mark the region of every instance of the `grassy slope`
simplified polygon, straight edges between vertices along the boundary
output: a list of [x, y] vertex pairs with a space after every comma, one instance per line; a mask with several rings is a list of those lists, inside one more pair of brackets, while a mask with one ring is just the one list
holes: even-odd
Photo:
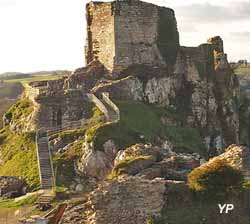
[[[136, 102], [117, 102], [118, 107], [120, 108], [121, 114], [121, 120], [119, 123], [115, 124], [98, 127], [90, 129], [87, 132], [90, 136], [89, 140], [94, 142], [96, 149], [101, 149], [103, 143], [109, 139], [113, 139], [119, 148], [122, 149], [132, 145], [139, 142], [154, 142], [157, 137], [167, 138], [173, 142], [177, 150], [181, 148], [186, 151], [193, 152], [197, 152], [204, 153], [204, 147], [200, 138], [198, 130], [190, 128], [182, 128], [178, 126], [164, 126], [161, 122], [161, 115], [167, 116], [171, 116], [175, 117], [175, 115], [170, 113], [167, 114], [166, 109], [161, 109], [151, 105], [147, 105], [142, 103]], [[139, 137], [144, 135], [144, 138]]]
[[0, 167], [0, 175], [5, 176], [3, 175], [10, 176], [19, 176], [25, 179], [29, 185], [33, 188], [37, 187], [39, 185], [39, 181], [37, 161], [35, 146], [35, 133], [26, 133], [19, 136], [12, 134], [7, 128], [0, 131], [0, 146], [1, 158], [4, 162]]
[[[19, 176], [25, 179], [29, 185], [33, 188], [37, 187], [39, 185], [38, 170], [36, 153], [35, 146], [35, 133], [31, 132], [20, 135], [13, 134], [7, 127], [0, 131], [0, 147], [1, 159], [3, 162], [0, 166], [0, 175], [13, 176]], [[24, 99], [15, 104], [10, 108], [6, 114], [6, 116], [15, 122], [21, 122], [21, 118], [28, 116], [33, 110], [32, 104], [28, 100]]]

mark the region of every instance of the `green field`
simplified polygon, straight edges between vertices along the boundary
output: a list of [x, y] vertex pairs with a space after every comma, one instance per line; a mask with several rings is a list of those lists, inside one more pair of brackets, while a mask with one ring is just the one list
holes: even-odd
[[245, 67], [241, 68], [237, 68], [235, 71], [236, 74], [250, 74], [250, 67]]
[[62, 75], [49, 74], [45, 75], [34, 75], [30, 77], [24, 78], [20, 78], [20, 79], [18, 78], [6, 80], [4, 81], [8, 83], [13, 83], [18, 82], [25, 86], [25, 84], [26, 84], [33, 81], [37, 81], [50, 80], [54, 80], [58, 79], [62, 77]]

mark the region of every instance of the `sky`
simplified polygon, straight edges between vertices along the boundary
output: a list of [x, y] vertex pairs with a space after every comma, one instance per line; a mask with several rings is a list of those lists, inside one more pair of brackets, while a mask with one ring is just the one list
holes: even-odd
[[[84, 48], [86, 32], [85, 15], [85, 4], [90, 1], [84, 0], [0, 0], [0, 73], [11, 71], [27, 72], [44, 70], [67, 69], [72, 70], [85, 65], [84, 58]], [[250, 59], [250, 0], [152, 0], [143, 0], [145, 1], [175, 9], [180, 37], [181, 46], [197, 46], [202, 43], [206, 42], [209, 37], [219, 35], [223, 38], [226, 52], [230, 61], [242, 59]]]

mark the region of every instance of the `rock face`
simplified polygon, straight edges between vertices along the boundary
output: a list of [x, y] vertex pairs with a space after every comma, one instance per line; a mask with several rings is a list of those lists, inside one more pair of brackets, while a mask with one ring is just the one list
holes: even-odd
[[0, 197], [9, 198], [11, 198], [19, 196], [26, 193], [27, 187], [27, 186], [24, 180], [20, 179], [16, 177], [14, 177], [0, 176]]
[[195, 154], [176, 153], [160, 147], [140, 144], [135, 144], [137, 145], [132, 146], [125, 150], [119, 151], [115, 160], [113, 172], [117, 173], [117, 175], [127, 174], [130, 175], [134, 175], [142, 177], [146, 179], [163, 178], [167, 180], [186, 180], [187, 174], [193, 169], [200, 165], [200, 155], [193, 153]]
[[117, 151], [112, 141], [107, 141], [104, 146], [104, 151], [100, 151], [96, 150], [93, 149], [92, 145], [86, 142], [83, 145], [83, 154], [79, 161], [77, 162], [76, 169], [80, 174], [84, 175], [101, 180], [107, 176], [107, 175], [113, 167], [113, 162]]
[[[75, 213], [75, 207], [67, 211], [64, 217], [63, 223], [73, 223], [104, 224], [115, 224], [119, 223], [126, 224], [146, 224], [150, 218], [159, 216], [164, 203], [164, 195], [166, 182], [162, 179], [148, 180], [132, 177], [129, 178], [121, 179], [116, 182], [106, 183], [101, 186], [93, 192], [91, 194], [87, 203], [80, 207], [79, 206]], [[83, 216], [80, 219], [79, 216]]]
[[[132, 66], [121, 73], [126, 78], [107, 83], [102, 83], [96, 86], [93, 90], [97, 95], [104, 91], [110, 92], [111, 98], [119, 100], [127, 100], [142, 101], [147, 103], [160, 105], [162, 107], [170, 107], [175, 109], [177, 113], [181, 115], [182, 119], [182, 126], [198, 128], [203, 137], [207, 147], [209, 154], [213, 155], [221, 152], [223, 148], [227, 145], [239, 142], [239, 86], [237, 78], [232, 72], [225, 57], [225, 62], [218, 60], [216, 50], [217, 46], [212, 43], [208, 43], [195, 48], [182, 47], [179, 51], [175, 64], [170, 70], [162, 67], [154, 68], [146, 66]], [[220, 56], [225, 55], [224, 53], [220, 52]], [[220, 38], [220, 44], [224, 44]], [[218, 142], [220, 138], [220, 145]]]

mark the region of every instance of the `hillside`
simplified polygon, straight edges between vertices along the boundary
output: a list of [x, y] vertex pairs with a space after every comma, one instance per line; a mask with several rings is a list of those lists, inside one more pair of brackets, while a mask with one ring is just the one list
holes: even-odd
[[[5, 83], [5, 82], [0, 84], [0, 117], [3, 117], [3, 115], [11, 106], [11, 105], [15, 103], [21, 95], [22, 92], [24, 88], [23, 87], [20, 83], [16, 82], [10, 83]], [[0, 129], [2, 126], [2, 118], [0, 121]]]

